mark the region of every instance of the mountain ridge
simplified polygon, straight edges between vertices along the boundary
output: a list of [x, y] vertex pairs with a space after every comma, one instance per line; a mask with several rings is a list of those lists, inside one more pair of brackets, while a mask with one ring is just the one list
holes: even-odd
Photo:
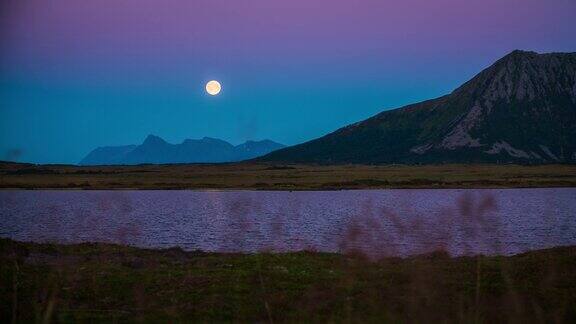
[[267, 139], [259, 141], [250, 140], [235, 146], [223, 140], [207, 137], [200, 139], [186, 139], [178, 144], [172, 144], [157, 136], [150, 133], [140, 145], [108, 146], [99, 147], [93, 150], [79, 162], [79, 165], [121, 165], [154, 164], [195, 163], [209, 163], [234, 162], [254, 158], [285, 146]]
[[515, 50], [482, 71], [447, 95], [379, 113], [365, 120], [346, 126], [319, 138], [294, 146], [282, 149], [256, 159], [256, 161], [306, 163], [469, 163], [473, 162], [506, 163], [576, 163], [576, 53], [556, 53], [540, 54], [533, 52]]

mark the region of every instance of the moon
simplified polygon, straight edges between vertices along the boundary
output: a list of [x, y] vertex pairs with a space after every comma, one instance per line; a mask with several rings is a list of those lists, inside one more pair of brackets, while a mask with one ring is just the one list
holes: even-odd
[[221, 90], [221, 85], [218, 81], [214, 80], [208, 81], [205, 87], [207, 93], [214, 96], [218, 94]]

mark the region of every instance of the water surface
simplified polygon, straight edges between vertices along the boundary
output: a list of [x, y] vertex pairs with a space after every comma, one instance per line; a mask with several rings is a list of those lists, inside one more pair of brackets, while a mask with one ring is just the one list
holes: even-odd
[[187, 250], [237, 252], [314, 250], [332, 252], [360, 252], [374, 256], [418, 254], [438, 250], [446, 250], [452, 255], [475, 254], [508, 254], [562, 245], [576, 245], [576, 188], [554, 188], [550, 189], [410, 189], [331, 191], [61, 191], [54, 190], [36, 191], [0, 191], [0, 236], [27, 241], [71, 243], [92, 241], [121, 243], [142, 247], [163, 248], [177, 246]]

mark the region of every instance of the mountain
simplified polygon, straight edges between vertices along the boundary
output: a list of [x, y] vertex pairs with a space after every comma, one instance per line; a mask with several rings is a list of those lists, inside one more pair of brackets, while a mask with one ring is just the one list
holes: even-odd
[[281, 148], [286, 146], [277, 143], [270, 140], [254, 141], [248, 141], [235, 147], [240, 160], [245, 160], [264, 155], [274, 151]]
[[99, 147], [90, 152], [80, 163], [82, 165], [92, 165], [115, 164], [119, 164], [123, 157], [129, 152], [133, 150], [138, 146], [135, 145], [124, 145], [126, 146], [121, 146]]
[[448, 95], [435, 99], [383, 112], [363, 121], [342, 128], [323, 137], [298, 145], [276, 151], [255, 160], [277, 162], [330, 163], [465, 163], [473, 162], [502, 163], [576, 163], [576, 53], [563, 53], [541, 54], [516, 50], [505, 56]]
[[124, 165], [149, 164], [194, 163], [205, 163], [232, 162], [255, 158], [286, 146], [269, 140], [257, 141], [248, 141], [242, 144], [235, 146], [225, 141], [207, 137], [197, 140], [187, 139], [180, 144], [171, 144], [157, 136], [149, 135], [141, 145], [114, 146], [97, 148], [88, 154], [79, 164], [84, 165]]

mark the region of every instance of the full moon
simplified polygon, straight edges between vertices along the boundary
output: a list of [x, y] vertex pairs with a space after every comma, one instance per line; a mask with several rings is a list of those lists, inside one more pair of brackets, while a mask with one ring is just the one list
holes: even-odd
[[221, 90], [221, 85], [218, 81], [214, 80], [212, 80], [208, 82], [205, 87], [208, 94], [213, 95], [217, 95]]

